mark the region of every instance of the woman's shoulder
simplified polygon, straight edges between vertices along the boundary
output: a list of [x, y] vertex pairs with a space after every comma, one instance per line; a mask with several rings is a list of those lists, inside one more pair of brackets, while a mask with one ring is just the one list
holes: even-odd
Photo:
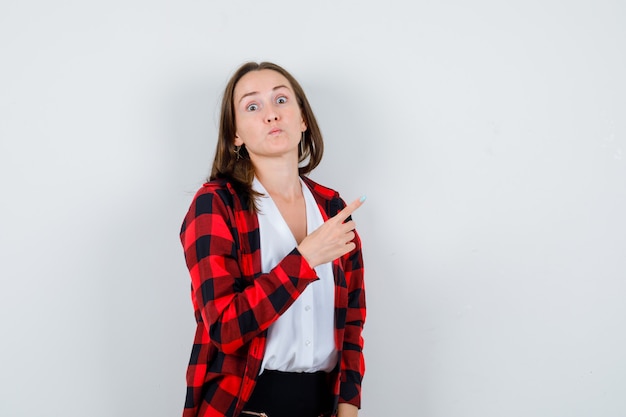
[[331, 217], [335, 215], [347, 205], [341, 197], [339, 193], [333, 189], [317, 183], [307, 177], [302, 177], [303, 181], [307, 184], [317, 202], [323, 207], [326, 213]]
[[302, 180], [308, 185], [312, 192], [317, 194], [327, 200], [331, 200], [334, 199], [339, 198], [339, 193], [333, 189], [326, 186], [320, 184], [305, 176], [302, 176]]
[[193, 200], [196, 204], [201, 203], [205, 205], [209, 204], [213, 206], [216, 199], [222, 204], [226, 206], [233, 206], [234, 200], [237, 199], [237, 193], [234, 186], [228, 179], [220, 178], [204, 182], [196, 192]]
[[203, 183], [198, 192], [213, 192], [219, 190], [227, 190], [230, 186], [230, 181], [225, 178], [216, 178], [218, 179], [208, 180]]

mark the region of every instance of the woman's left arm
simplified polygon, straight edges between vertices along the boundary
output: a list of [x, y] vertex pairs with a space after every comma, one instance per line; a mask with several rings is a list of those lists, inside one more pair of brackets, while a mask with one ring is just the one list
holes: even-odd
[[[339, 413], [339, 417], [349, 417], [356, 416], [356, 410], [361, 406], [361, 383], [365, 370], [365, 366], [363, 354], [363, 344], [362, 331], [366, 316], [366, 310], [365, 289], [363, 277], [363, 264], [360, 239], [355, 230], [354, 242], [356, 246], [354, 250], [342, 258], [348, 293], [348, 305], [346, 315], [345, 330], [341, 356], [340, 409], [345, 411]], [[352, 405], [354, 409], [346, 406]]]

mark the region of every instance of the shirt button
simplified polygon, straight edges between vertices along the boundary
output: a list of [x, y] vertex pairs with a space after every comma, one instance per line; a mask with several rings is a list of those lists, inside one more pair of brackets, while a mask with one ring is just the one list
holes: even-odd
[[306, 305], [308, 306], [305, 306], [305, 311], [310, 311], [311, 310], [311, 306], [310, 305]]
[[308, 341], [305, 341], [305, 344], [307, 347], [311, 345], [311, 341], [310, 340], [306, 340]]

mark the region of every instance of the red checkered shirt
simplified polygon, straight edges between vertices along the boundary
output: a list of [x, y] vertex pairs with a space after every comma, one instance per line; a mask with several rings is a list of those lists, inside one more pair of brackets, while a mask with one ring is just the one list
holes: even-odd
[[[183, 417], [237, 417], [243, 409], [254, 388], [264, 354], [268, 327], [291, 305], [310, 283], [318, 279], [316, 274], [296, 248], [266, 275], [261, 272], [260, 234], [257, 216], [249, 210], [231, 183], [225, 180], [216, 180], [205, 184], [195, 195], [181, 228], [181, 240], [191, 278], [191, 292], [197, 327], [187, 374], [187, 392]], [[356, 235], [354, 250], [333, 262], [335, 282], [335, 339], [340, 361], [334, 373], [335, 415], [339, 401], [360, 407], [361, 383], [364, 371], [362, 328], [365, 320], [365, 298], [360, 238]], [[311, 190], [325, 221], [346, 206], [338, 193], [303, 177], [304, 182]]]

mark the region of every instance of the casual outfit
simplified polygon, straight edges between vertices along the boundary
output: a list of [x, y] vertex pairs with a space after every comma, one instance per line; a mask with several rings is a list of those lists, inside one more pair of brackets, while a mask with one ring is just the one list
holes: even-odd
[[[337, 403], [344, 402], [360, 407], [361, 382], [364, 371], [362, 331], [365, 315], [365, 299], [360, 239], [355, 237], [356, 249], [332, 262], [312, 269], [296, 248], [297, 244], [286, 223], [269, 197], [257, 198], [258, 214], [251, 212], [232, 184], [226, 180], [216, 180], [205, 184], [195, 196], [182, 226], [181, 239], [191, 277], [192, 300], [197, 324], [196, 334], [187, 374], [187, 395], [183, 417], [237, 417], [265, 413], [270, 417], [283, 417], [282, 411], [291, 406], [298, 416], [336, 415]], [[307, 211], [307, 228], [310, 232], [346, 206], [337, 193], [303, 176], [302, 183]], [[264, 194], [262, 186], [256, 179], [252, 188]]]

